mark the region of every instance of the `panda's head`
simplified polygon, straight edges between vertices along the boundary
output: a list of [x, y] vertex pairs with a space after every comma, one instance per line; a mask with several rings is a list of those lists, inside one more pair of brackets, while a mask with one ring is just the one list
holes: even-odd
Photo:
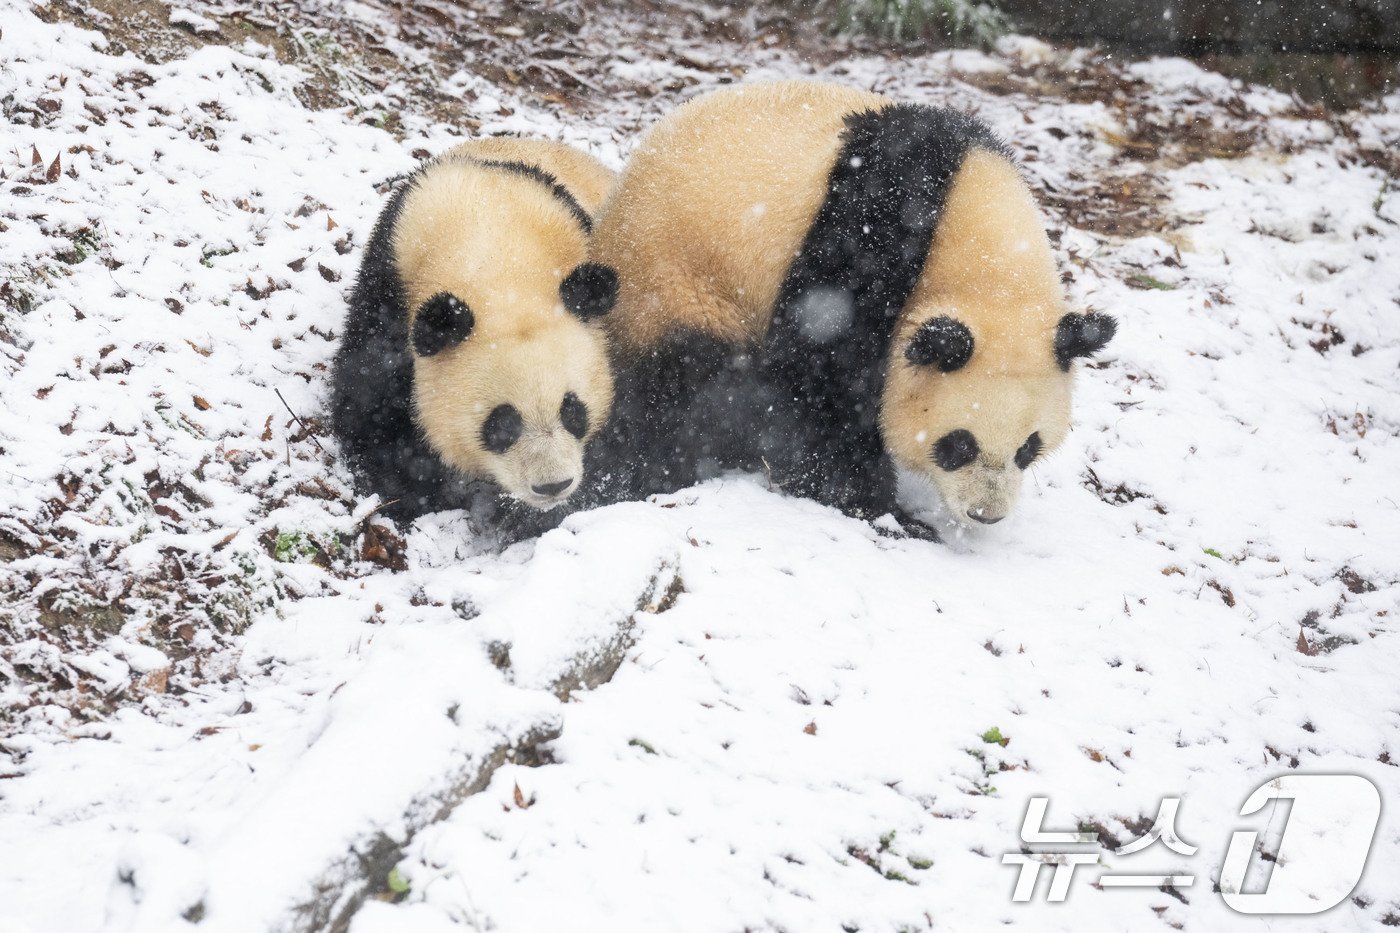
[[[1091, 355], [1105, 345], [1117, 330], [1114, 318], [1096, 313], [1080, 314], [1009, 316], [1001, 328], [977, 334], [953, 312], [910, 321], [897, 335], [890, 361], [881, 416], [882, 431], [887, 449], [900, 466], [933, 482], [952, 517], [963, 523], [993, 524], [1008, 516], [1019, 496], [1025, 471], [1060, 446], [1069, 429], [1073, 359]], [[1028, 319], [1054, 323], [1029, 326]]]
[[609, 268], [585, 262], [564, 276], [533, 287], [523, 277], [492, 284], [489, 279], [434, 292], [413, 308], [410, 336], [414, 360], [414, 413], [428, 441], [446, 462], [464, 473], [492, 479], [507, 495], [542, 511], [563, 503], [582, 484], [585, 443], [608, 418], [613, 390], [603, 332], [595, 319], [609, 311], [616, 296], [616, 276]]

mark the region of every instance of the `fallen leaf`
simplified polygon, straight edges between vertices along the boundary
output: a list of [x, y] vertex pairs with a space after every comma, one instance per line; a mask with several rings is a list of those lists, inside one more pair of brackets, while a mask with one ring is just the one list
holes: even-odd
[[803, 729], [804, 734], [815, 735], [817, 731], [817, 727], [815, 721], [810, 721]]
[[360, 554], [362, 560], [374, 563], [393, 571], [401, 571], [406, 569], [406, 544], [404, 539], [385, 526], [372, 522], [366, 523]]
[[528, 809], [533, 801], [526, 801], [522, 791], [518, 783], [515, 783], [513, 795], [516, 806], [520, 809]]
[[57, 182], [61, 174], [61, 166], [60, 162], [61, 156], [56, 155], [53, 161], [46, 172], [46, 182], [51, 183]]
[[1309, 642], [1304, 631], [1300, 625], [1300, 629], [1296, 645], [1296, 650], [1300, 653], [1306, 656], [1316, 656], [1319, 650]]
[[195, 395], [193, 398], [193, 403], [198, 410], [203, 411], [209, 410], [211, 406], [207, 400], [201, 396]]

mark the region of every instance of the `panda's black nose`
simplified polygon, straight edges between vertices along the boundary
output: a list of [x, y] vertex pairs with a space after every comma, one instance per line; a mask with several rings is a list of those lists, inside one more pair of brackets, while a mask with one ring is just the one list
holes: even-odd
[[989, 525], [994, 524], [1002, 520], [1005, 516], [999, 516], [993, 517], [983, 514], [980, 509], [969, 509], [966, 514], [974, 520], [980, 523]]
[[556, 482], [532, 485], [532, 491], [537, 494], [543, 496], [555, 496], [565, 491], [573, 484], [574, 480], [571, 478], [562, 480]]

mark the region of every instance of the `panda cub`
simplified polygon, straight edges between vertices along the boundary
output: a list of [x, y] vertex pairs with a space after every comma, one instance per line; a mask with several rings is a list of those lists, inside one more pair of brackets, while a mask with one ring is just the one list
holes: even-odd
[[[1011, 512], [1026, 468], [1058, 447], [1069, 429], [1073, 360], [1101, 349], [1116, 331], [1112, 317], [1068, 311], [1042, 219], [1009, 150], [984, 124], [956, 111], [894, 102], [876, 94], [811, 82], [783, 82], [720, 91], [692, 100], [662, 121], [641, 142], [598, 221], [589, 255], [619, 274], [617, 305], [606, 321], [618, 387], [618, 408], [602, 442], [612, 472], [622, 475], [613, 498], [674, 490], [724, 466], [764, 467], [777, 485], [869, 519], [897, 511], [895, 464], [932, 482], [954, 519], [993, 524]], [[909, 531], [935, 533], [904, 518]]]
[[615, 181], [615, 174], [591, 157], [560, 143], [502, 138], [464, 143], [422, 167], [397, 188], [374, 227], [350, 300], [343, 338], [333, 365], [332, 426], [360, 487], [390, 502], [389, 513], [407, 519], [432, 510], [467, 507], [487, 482], [510, 498], [539, 511], [560, 505], [582, 484], [584, 444], [609, 417], [613, 388], [599, 317], [608, 311], [615, 295], [610, 278], [583, 264], [593, 216]]

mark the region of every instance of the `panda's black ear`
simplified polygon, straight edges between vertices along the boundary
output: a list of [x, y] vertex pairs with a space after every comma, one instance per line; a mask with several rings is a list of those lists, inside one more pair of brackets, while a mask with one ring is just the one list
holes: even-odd
[[966, 365], [974, 352], [974, 338], [967, 326], [949, 316], [939, 316], [924, 322], [911, 339], [906, 349], [906, 358], [915, 365], [934, 365], [941, 371], [947, 373], [956, 371]]
[[609, 266], [593, 262], [585, 262], [578, 266], [564, 278], [560, 285], [560, 294], [565, 307], [573, 314], [586, 321], [606, 314], [611, 311], [617, 299], [619, 283], [617, 272]]
[[468, 306], [454, 295], [443, 291], [428, 299], [419, 309], [414, 322], [412, 334], [413, 349], [419, 356], [431, 356], [466, 339], [474, 328], [474, 317]]
[[1064, 315], [1059, 322], [1054, 340], [1055, 359], [1062, 371], [1068, 371], [1071, 361], [1076, 358], [1089, 356], [1103, 348], [1117, 332], [1117, 322], [1112, 316], [1095, 312], [1085, 314], [1071, 312]]

